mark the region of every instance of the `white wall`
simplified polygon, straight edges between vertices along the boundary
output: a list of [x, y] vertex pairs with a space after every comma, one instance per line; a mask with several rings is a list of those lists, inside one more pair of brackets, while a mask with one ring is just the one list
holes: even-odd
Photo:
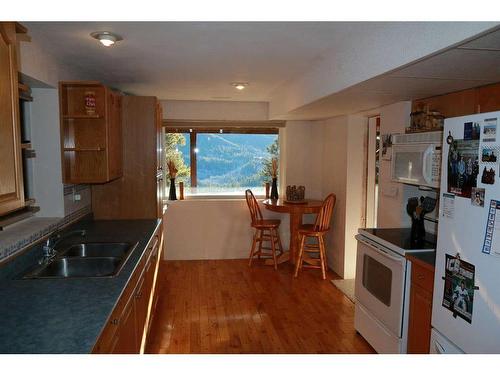
[[32, 35], [31, 42], [20, 42], [19, 47], [19, 58], [20, 62], [19, 71], [24, 74], [46, 85], [56, 88], [58, 87], [58, 82], [62, 80], [71, 80], [90, 79], [79, 70], [75, 68], [76, 64], [65, 64], [53, 56], [44, 48], [39, 43], [36, 35]]
[[337, 199], [331, 226], [331, 232], [327, 237], [327, 255], [329, 266], [343, 278], [353, 278], [355, 274], [356, 254], [356, 242], [354, 237], [361, 225], [361, 219], [363, 215], [363, 201], [364, 197], [363, 180], [364, 156], [363, 148], [365, 141], [367, 126], [367, 119], [363, 116], [342, 116], [330, 119], [321, 122], [323, 127], [322, 174], [322, 196], [324, 197], [332, 192], [336, 194]]
[[285, 129], [279, 134], [283, 139], [284, 147], [281, 151], [280, 160], [283, 165], [284, 173], [284, 177], [281, 181], [282, 193], [284, 194], [286, 185], [302, 185], [306, 187], [306, 197], [310, 199], [323, 199], [322, 182], [321, 163], [322, 153], [322, 127], [318, 122], [310, 121], [287, 121]]
[[[172, 260], [221, 259], [236, 259], [248, 257], [252, 241], [253, 231], [250, 225], [250, 215], [245, 199], [194, 199], [190, 200], [176, 201], [169, 204], [165, 217], [165, 259]], [[289, 222], [284, 216], [280, 229], [280, 236], [286, 248], [289, 240], [288, 232]], [[268, 211], [261, 206], [262, 214], [269, 218], [280, 218], [279, 214]]]
[[30, 103], [31, 111], [31, 140], [37, 156], [33, 159], [34, 197], [40, 208], [37, 216], [48, 217], [64, 217], [64, 199], [62, 179], [61, 158], [60, 150], [58, 93], [57, 89], [32, 89], [33, 102]]
[[345, 260], [344, 253], [346, 237], [346, 206], [347, 184], [347, 171], [348, 149], [347, 139], [348, 135], [348, 116], [342, 116], [323, 121], [322, 123], [324, 130], [323, 136], [324, 142], [322, 146], [323, 160], [322, 170], [323, 180], [322, 188], [325, 193], [332, 192], [336, 194], [336, 203], [331, 224], [331, 231], [327, 236], [326, 240], [327, 252], [327, 259], [330, 268], [343, 277]]
[[[32, 94], [34, 100], [29, 104], [30, 112], [29, 118], [31, 131], [31, 141], [37, 156], [32, 159], [33, 195], [40, 210], [36, 215], [40, 217], [64, 217], [91, 205], [91, 194], [88, 186], [82, 185], [68, 189], [65, 195], [62, 179], [60, 136], [58, 90], [50, 88], [43, 89], [34, 87]], [[79, 200], [75, 201], [73, 193], [79, 195]]]
[[[408, 197], [418, 195], [418, 188], [391, 181], [391, 161], [385, 160], [380, 160], [379, 190], [377, 220], [378, 227], [407, 227], [411, 225], [411, 221], [409, 217], [405, 212], [405, 207]], [[382, 107], [379, 109], [380, 117], [380, 129], [381, 135], [392, 133], [404, 133], [405, 129], [410, 124], [411, 102], [405, 101]]]
[[365, 157], [364, 149], [367, 135], [367, 118], [360, 116], [349, 116], [347, 146], [348, 144], [347, 163], [347, 176], [346, 187], [347, 191], [346, 200], [346, 225], [345, 230], [346, 236], [344, 250], [344, 270], [342, 276], [345, 278], [353, 278], [355, 275], [357, 247], [357, 243], [354, 237], [362, 225], [362, 221], [364, 206], [365, 183], [364, 179]]
[[227, 120], [240, 121], [268, 121], [268, 102], [247, 102], [225, 101], [191, 101], [169, 100], [162, 100], [163, 114], [164, 119], [187, 120], [207, 120], [211, 121], [216, 120], [223, 121]]

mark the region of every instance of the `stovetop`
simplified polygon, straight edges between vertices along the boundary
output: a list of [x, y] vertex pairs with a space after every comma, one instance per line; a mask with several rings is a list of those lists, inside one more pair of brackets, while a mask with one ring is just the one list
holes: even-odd
[[434, 234], [426, 233], [425, 240], [417, 244], [412, 243], [410, 239], [411, 232], [411, 228], [368, 228], [364, 229], [360, 229], [359, 232], [362, 235], [403, 255], [408, 252], [423, 251], [431, 251], [436, 249], [437, 238]]

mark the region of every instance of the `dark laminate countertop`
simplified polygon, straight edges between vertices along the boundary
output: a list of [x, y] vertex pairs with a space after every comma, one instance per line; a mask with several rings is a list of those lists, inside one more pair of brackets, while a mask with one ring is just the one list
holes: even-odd
[[426, 251], [424, 252], [417, 252], [409, 254], [406, 255], [406, 258], [413, 262], [416, 262], [432, 271], [434, 271], [435, 265], [435, 260], [436, 252], [434, 251]]
[[[105, 324], [141, 257], [159, 222], [159, 220], [145, 220], [95, 221], [80, 222], [73, 225], [66, 230], [87, 229], [87, 234], [84, 241], [121, 242], [139, 243], [117, 277], [110, 278], [40, 279], [21, 279], [13, 278], [13, 264], [0, 266], [0, 353], [90, 353]], [[64, 242], [81, 242], [83, 238], [73, 237]], [[42, 255], [39, 247], [31, 252], [37, 251], [36, 256]], [[13, 262], [23, 263], [21, 259]]]

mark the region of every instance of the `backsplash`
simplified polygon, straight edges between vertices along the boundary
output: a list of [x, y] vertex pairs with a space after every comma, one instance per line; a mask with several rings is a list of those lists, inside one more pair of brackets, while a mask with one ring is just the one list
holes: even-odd
[[13, 225], [0, 232], [0, 262], [13, 255], [47, 235], [72, 222], [77, 220], [91, 212], [91, 205], [86, 205], [81, 208], [70, 213], [62, 218], [55, 218], [33, 217], [20, 222]]
[[[64, 215], [67, 216], [72, 214], [88, 206], [91, 206], [91, 189], [89, 185], [64, 185]], [[80, 200], [74, 200], [77, 196]]]

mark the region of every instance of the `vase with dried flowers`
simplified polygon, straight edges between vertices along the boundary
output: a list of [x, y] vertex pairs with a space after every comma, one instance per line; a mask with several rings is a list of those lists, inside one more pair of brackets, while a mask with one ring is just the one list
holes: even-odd
[[176, 194], [175, 183], [175, 178], [178, 171], [173, 160], [168, 160], [167, 165], [170, 179], [169, 200], [177, 200]]
[[279, 198], [277, 184], [278, 163], [277, 158], [272, 158], [271, 170], [272, 184], [270, 198], [273, 199], [277, 199]]

